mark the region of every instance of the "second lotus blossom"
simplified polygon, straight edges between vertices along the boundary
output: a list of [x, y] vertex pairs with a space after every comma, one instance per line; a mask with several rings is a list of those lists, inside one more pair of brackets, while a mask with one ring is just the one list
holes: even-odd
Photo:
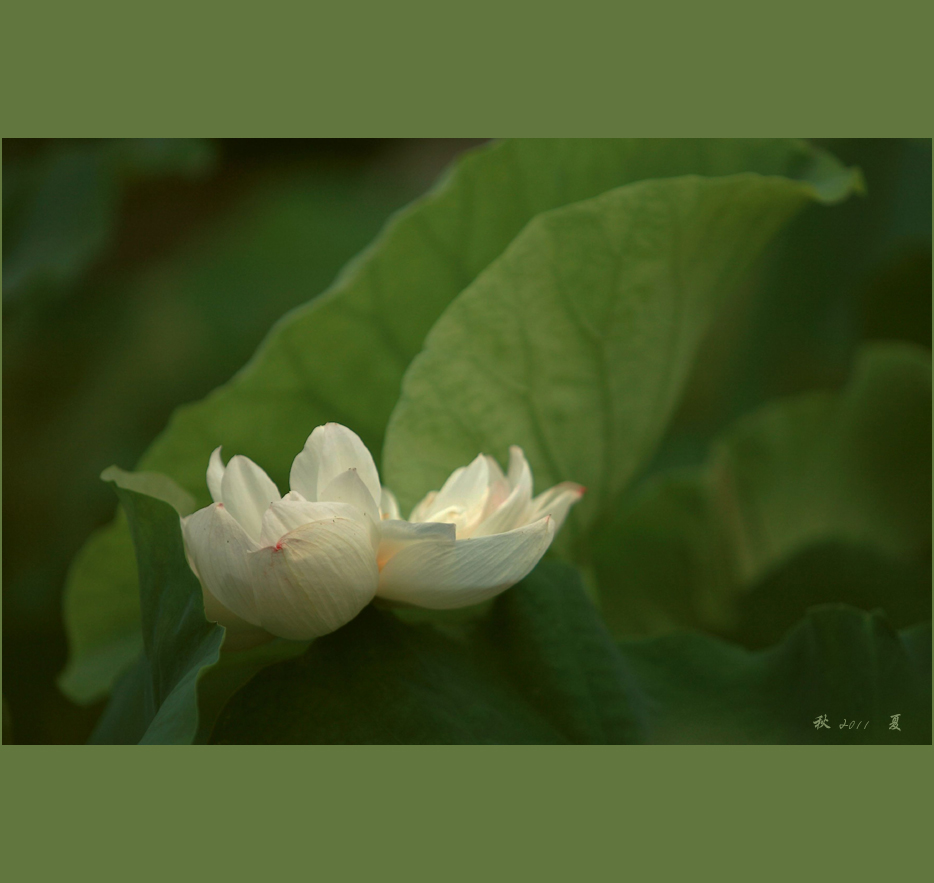
[[190, 563], [203, 584], [206, 615], [229, 628], [231, 646], [247, 646], [270, 635], [306, 640], [335, 630], [357, 615], [376, 595], [397, 602], [431, 608], [454, 608], [481, 602], [510, 587], [529, 573], [547, 549], [571, 507], [583, 495], [583, 487], [566, 481], [533, 498], [531, 472], [520, 447], [512, 447], [506, 474], [492, 457], [482, 455], [453, 473], [440, 489], [427, 495], [403, 521], [393, 494], [381, 486], [374, 460], [358, 435], [336, 423], [316, 427], [292, 465], [289, 492], [284, 497], [260, 467], [244, 456], [234, 456], [225, 467], [218, 447], [210, 458], [206, 478], [214, 503], [181, 520]]
[[520, 447], [511, 447], [508, 470], [505, 475], [494, 458], [481, 454], [469, 465], [455, 470], [439, 491], [432, 491], [414, 508], [408, 521], [383, 521], [378, 595], [385, 598], [428, 608], [453, 608], [477, 603], [495, 595], [524, 578], [544, 554], [572, 506], [584, 494], [583, 486], [567, 481], [533, 498], [532, 473]]

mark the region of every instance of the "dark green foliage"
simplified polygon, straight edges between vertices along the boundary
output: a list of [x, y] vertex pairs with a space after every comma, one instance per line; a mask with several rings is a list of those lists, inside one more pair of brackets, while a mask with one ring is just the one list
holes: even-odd
[[130, 524], [139, 569], [143, 656], [118, 682], [113, 701], [92, 739], [101, 742], [191, 743], [198, 730], [197, 682], [202, 670], [218, 661], [225, 630], [205, 619], [201, 588], [185, 557], [178, 512], [164, 501], [127, 488], [134, 476], [125, 480], [118, 470], [110, 470], [108, 476], [113, 482]]
[[403, 625], [390, 614], [370, 607], [344, 628], [315, 642], [301, 659], [269, 667], [251, 681], [230, 703], [215, 728], [214, 742], [329, 744], [333, 743], [448, 744], [563, 742], [562, 735], [532, 708], [469, 642], [446, 636], [429, 625]]
[[504, 671], [519, 687], [526, 699], [575, 743], [627, 743], [644, 741], [644, 707], [636, 682], [587, 594], [576, 570], [556, 563], [543, 563], [520, 586], [505, 593], [495, 605], [484, 630], [492, 652], [499, 657]]
[[[929, 354], [911, 344], [868, 344], [860, 353], [850, 383], [838, 393], [814, 392], [772, 402], [740, 419], [715, 440], [706, 464], [657, 472], [597, 530], [593, 547], [604, 612], [616, 635], [652, 634], [675, 628], [709, 628], [728, 632], [741, 627], [739, 610], [747, 592], [764, 580], [773, 587], [756, 589], [785, 613], [768, 631], [772, 641], [804, 614], [808, 603], [832, 600], [886, 607], [901, 625], [930, 617], [930, 594], [922, 579], [930, 567], [931, 435], [931, 366]], [[855, 564], [836, 569], [814, 556], [789, 579], [771, 575], [794, 557], [822, 544], [842, 544], [875, 563], [862, 575]], [[821, 579], [828, 581], [823, 593], [814, 583]], [[892, 579], [883, 578], [879, 568], [891, 570]]]
[[[841, 605], [816, 607], [775, 646], [757, 652], [699, 633], [613, 643], [573, 567], [545, 564], [498, 600], [487, 618], [476, 625], [443, 631], [430, 625], [404, 625], [389, 613], [369, 608], [345, 628], [316, 642], [303, 657], [267, 668], [234, 696], [216, 725], [212, 741], [259, 743], [464, 743], [565, 742], [594, 744], [719, 742], [724, 743], [924, 743], [930, 741], [930, 630], [918, 627], [899, 634], [881, 617]], [[894, 714], [902, 715], [900, 731], [887, 729]], [[832, 728], [813, 726], [820, 715], [827, 715]], [[867, 727], [840, 728], [844, 721], [869, 722]]]
[[[883, 617], [840, 605], [815, 608], [778, 646], [756, 653], [702, 634], [682, 634], [620, 643], [625, 657], [634, 670], [651, 711], [649, 715], [649, 741], [664, 743], [854, 744], [927, 744], [931, 742], [930, 628], [895, 632]], [[888, 730], [892, 715], [901, 714], [900, 731]], [[827, 716], [829, 728], [814, 725], [820, 716]], [[840, 725], [856, 720], [853, 730]]]

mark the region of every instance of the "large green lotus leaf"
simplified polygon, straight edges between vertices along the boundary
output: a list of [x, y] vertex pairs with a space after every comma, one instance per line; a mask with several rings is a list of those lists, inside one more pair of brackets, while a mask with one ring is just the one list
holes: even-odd
[[118, 677], [107, 705], [89, 741], [99, 744], [130, 744], [136, 742], [174, 742], [185, 744], [206, 742], [221, 711], [234, 693], [265, 667], [298, 656], [308, 644], [277, 640], [248, 651], [221, 654], [215, 663], [206, 665], [196, 672], [196, 690], [189, 679], [179, 689], [174, 703], [160, 713], [158, 725], [153, 726], [152, 667], [144, 651], [137, 660]]
[[[223, 443], [227, 455], [242, 453], [256, 459], [283, 488], [292, 459], [313, 427], [331, 419], [357, 430], [378, 459], [388, 418], [397, 399], [402, 376], [434, 322], [456, 295], [499, 255], [532, 217], [543, 211], [591, 197], [633, 181], [691, 174], [718, 176], [743, 172], [797, 177], [833, 200], [848, 190], [855, 177], [828, 155], [796, 140], [558, 140], [503, 141], [465, 155], [430, 193], [393, 218], [372, 246], [348, 266], [326, 293], [285, 316], [273, 329], [251, 362], [230, 382], [202, 401], [180, 409], [140, 463], [140, 468], [170, 475], [203, 504], [208, 502], [204, 476], [210, 450]], [[93, 536], [76, 559], [66, 586], [66, 621], [72, 653], [61, 686], [74, 700], [87, 702], [107, 692], [117, 672], [134, 658], [139, 647], [133, 610], [137, 591], [126, 523], [119, 519]]]
[[869, 545], [836, 540], [826, 540], [809, 546], [770, 567], [765, 574], [737, 597], [734, 627], [725, 632], [725, 636], [752, 649], [760, 649], [776, 643], [810, 607], [831, 603], [843, 603], [866, 611], [881, 610], [894, 627], [900, 628], [930, 620], [932, 613], [931, 595], [932, 575], [930, 554], [904, 559], [887, 554]]
[[[95, 693], [88, 694], [86, 685], [111, 681], [116, 673], [140, 654], [143, 644], [143, 637], [139, 628], [140, 612], [139, 584], [133, 546], [124, 542], [124, 534], [130, 533], [125, 512], [121, 509], [113, 525], [98, 530], [73, 563], [71, 577], [86, 589], [81, 595], [67, 594], [64, 599], [66, 621], [79, 627], [72, 631], [72, 654], [81, 660], [80, 668], [68, 667], [59, 682], [64, 691], [83, 700], [94, 698]], [[106, 471], [101, 477], [106, 480], [119, 480], [125, 490], [155, 498], [168, 504], [180, 515], [190, 514], [195, 508], [194, 498], [166, 476], [148, 472], [130, 473], [115, 469]]]
[[[649, 634], [686, 626], [729, 629], [736, 625], [736, 601], [788, 559], [820, 544], [843, 543], [857, 548], [841, 556], [884, 556], [913, 569], [929, 557], [931, 529], [931, 355], [912, 344], [879, 344], [864, 347], [848, 385], [840, 392], [814, 392], [772, 402], [740, 420], [715, 443], [708, 462], [699, 468], [682, 468], [654, 476], [599, 532], [594, 544], [595, 566], [603, 611], [616, 634]], [[893, 600], [895, 591], [917, 594], [918, 578], [894, 575], [891, 579], [853, 581], [854, 594], [835, 598], [877, 606], [912, 607], [910, 599]], [[795, 620], [804, 612], [801, 606], [792, 610]]]
[[355, 429], [378, 459], [388, 418], [397, 399], [403, 373], [420, 349], [430, 328], [455, 296], [506, 248], [519, 231], [538, 213], [590, 197], [632, 181], [693, 173], [713, 176], [748, 171], [764, 175], [792, 175], [807, 181], [828, 200], [841, 199], [858, 178], [825, 154], [796, 141], [519, 141], [503, 142], [465, 155], [430, 193], [396, 215], [372, 246], [347, 266], [333, 286], [320, 297], [288, 314], [272, 331], [251, 362], [232, 381], [201, 402], [180, 409], [143, 459], [140, 467], [169, 474], [204, 503], [209, 502], [204, 480], [207, 456], [217, 443], [256, 458], [277, 482], [285, 484], [291, 463], [312, 427], [333, 418]]
[[[898, 634], [883, 618], [840, 605], [814, 610], [770, 650], [752, 652], [717, 638], [691, 633], [613, 643], [573, 566], [548, 561], [497, 600], [486, 620], [461, 629], [405, 624], [389, 614], [370, 608], [341, 630], [314, 643], [302, 658], [266, 668], [233, 697], [218, 721], [211, 741], [230, 743], [524, 743], [741, 742], [782, 743], [835, 742], [923, 742], [930, 739], [930, 628], [917, 627]], [[843, 719], [871, 722], [869, 727], [840, 729]], [[900, 732], [886, 729], [893, 714], [903, 715]], [[815, 730], [812, 721], [827, 714], [832, 727]]]
[[508, 591], [496, 601], [481, 631], [505, 673], [516, 684], [528, 703], [564, 734], [569, 742], [589, 744], [642, 742], [645, 738], [645, 709], [638, 686], [588, 594], [577, 570], [565, 564], [551, 560], [540, 564], [517, 589]]
[[313, 643], [304, 657], [265, 668], [231, 699], [215, 726], [212, 741], [225, 743], [270, 744], [422, 744], [559, 743], [566, 740], [514, 690], [472, 645], [443, 634], [430, 625], [405, 625], [389, 613], [368, 607], [352, 623]]
[[205, 619], [201, 587], [187, 563], [177, 510], [165, 501], [139, 491], [146, 481], [111, 467], [102, 477], [113, 482], [132, 531], [138, 566], [144, 652], [135, 666], [122, 677], [92, 739], [96, 742], [189, 744], [195, 739], [199, 723], [197, 683], [203, 671], [218, 662], [225, 629]]
[[334, 743], [496, 743], [633, 742], [642, 739], [637, 699], [621, 656], [572, 567], [545, 563], [495, 605], [491, 617], [478, 625], [440, 629], [431, 624], [404, 624], [391, 614], [369, 608], [343, 629], [314, 643], [303, 658], [267, 668], [235, 695], [219, 720], [213, 738], [219, 742]]
[[809, 202], [842, 199], [856, 178], [843, 178], [832, 168], [829, 180], [816, 184], [788, 178], [747, 173], [719, 178], [693, 176], [637, 182], [534, 218], [501, 256], [454, 301], [433, 328], [405, 376], [401, 396], [387, 429], [383, 478], [406, 508], [443, 482], [450, 472], [484, 451], [504, 461], [510, 444], [524, 447], [540, 491], [564, 479], [587, 485], [589, 494], [576, 508], [570, 523], [584, 528], [606, 517], [637, 470], [654, 451], [677, 402], [698, 345], [717, 310], [769, 240], [795, 212]]
[[530, 219], [542, 211], [587, 198], [632, 181], [685, 174], [723, 175], [746, 170], [765, 175], [793, 175], [808, 181], [833, 201], [845, 195], [856, 178], [827, 155], [795, 141], [519, 141], [503, 142], [465, 155], [430, 193], [396, 215], [371, 247], [350, 264], [327, 292], [282, 318], [247, 366], [232, 381], [201, 402], [179, 409], [142, 461], [141, 467], [169, 474], [202, 502], [208, 502], [204, 479], [207, 457], [216, 445], [255, 457], [278, 483], [285, 483], [292, 460], [312, 428], [333, 418], [355, 429], [378, 459], [388, 418], [396, 401], [403, 374], [443, 309], [505, 248]]
[[69, 639], [69, 662], [57, 681], [60, 689], [73, 700], [80, 703], [89, 703], [106, 696], [118, 674], [137, 659], [142, 649], [140, 623], [139, 584], [129, 526], [121, 510], [113, 522], [93, 532], [71, 564], [63, 598], [63, 613]]

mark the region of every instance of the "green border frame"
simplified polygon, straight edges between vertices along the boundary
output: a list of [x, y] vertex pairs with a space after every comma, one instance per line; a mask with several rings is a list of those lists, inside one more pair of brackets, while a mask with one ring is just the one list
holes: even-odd
[[17, 781], [14, 795], [5, 786], [4, 800], [17, 800], [16, 838], [6, 826], [5, 866], [21, 864], [16, 881], [50, 881], [63, 872], [103, 880], [287, 879], [362, 880], [370, 877], [436, 881], [633, 879], [638, 880], [915, 880], [928, 839], [929, 778], [921, 774], [928, 747], [861, 748], [651, 747], [334, 747], [90, 748], [6, 748], [4, 782]]
[[[15, 137], [172, 135], [261, 136], [701, 136], [705, 135], [930, 136], [931, 54], [922, 3], [891, 2], [864, 19], [851, 6], [792, 2], [755, 9], [744, 3], [644, 7], [483, 3], [442, 8], [438, 3], [255, 6], [247, 9], [193, 2], [135, 6], [97, 2], [21, 5], [4, 13], [2, 134]], [[715, 875], [727, 879], [905, 880], [924, 865], [931, 783], [931, 747], [813, 748], [680, 747], [658, 748], [231, 748], [151, 749], [4, 746], [1, 753], [4, 813], [3, 860], [17, 881], [54, 879], [64, 874], [117, 880], [280, 877], [290, 875], [355, 880], [372, 873], [437, 880], [635, 877], [644, 881]]]

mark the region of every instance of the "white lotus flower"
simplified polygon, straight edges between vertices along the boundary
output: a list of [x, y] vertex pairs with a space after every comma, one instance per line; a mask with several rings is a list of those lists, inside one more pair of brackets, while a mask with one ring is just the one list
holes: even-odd
[[379, 578], [378, 597], [428, 608], [443, 609], [472, 605], [492, 597], [524, 578], [540, 560], [572, 507], [586, 490], [574, 482], [563, 482], [534, 498], [531, 472], [521, 447], [512, 446], [506, 476], [493, 458], [480, 454], [470, 465], [455, 470], [440, 490], [429, 493], [413, 510], [408, 521], [394, 520], [399, 508], [391, 497], [384, 508], [389, 518], [380, 523]]
[[413, 511], [409, 521], [402, 520], [393, 494], [381, 486], [373, 458], [359, 437], [348, 428], [332, 423], [315, 428], [291, 466], [290, 491], [283, 497], [263, 469], [244, 456], [234, 456], [225, 467], [218, 447], [210, 457], [206, 480], [214, 503], [181, 520], [189, 562], [202, 583], [206, 616], [228, 628], [227, 649], [248, 647], [272, 635], [304, 641], [334, 631], [356, 616], [377, 594], [389, 600], [431, 608], [452, 608], [478, 603], [506, 589], [526, 576], [545, 552], [571, 506], [584, 493], [581, 486], [567, 481], [532, 499], [532, 475], [520, 447], [511, 448], [507, 476], [492, 458], [480, 454], [469, 466], [456, 470], [439, 491], [430, 493]]
[[276, 486], [261, 468], [245, 456], [234, 456], [225, 467], [218, 447], [211, 455], [206, 478], [214, 503], [182, 519], [183, 534], [191, 565], [203, 585], [206, 617], [229, 628], [228, 647], [234, 649], [249, 646], [272, 635], [304, 641], [333, 631], [357, 615], [375, 596], [379, 574], [377, 564], [380, 482], [371, 454], [355, 433], [333, 422], [315, 429], [292, 464], [289, 493], [282, 498]]

